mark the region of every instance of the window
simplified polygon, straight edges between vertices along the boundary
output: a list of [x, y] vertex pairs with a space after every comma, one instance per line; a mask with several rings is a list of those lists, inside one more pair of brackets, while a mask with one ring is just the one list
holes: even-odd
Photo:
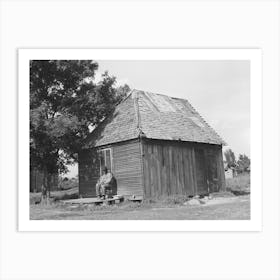
[[112, 171], [112, 159], [111, 148], [108, 149], [103, 149], [98, 152], [99, 153], [100, 165], [100, 175], [102, 174], [102, 170], [105, 165], [108, 169], [108, 171]]

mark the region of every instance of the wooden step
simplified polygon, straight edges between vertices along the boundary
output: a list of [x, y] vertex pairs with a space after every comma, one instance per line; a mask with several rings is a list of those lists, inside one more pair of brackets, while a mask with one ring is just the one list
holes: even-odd
[[86, 198], [72, 199], [60, 201], [64, 204], [82, 204], [80, 205], [87, 204], [93, 204], [98, 205], [105, 204], [112, 205], [110, 204], [120, 203], [124, 201], [124, 197], [122, 196], [116, 196], [116, 197], [104, 199], [97, 198], [97, 197]]

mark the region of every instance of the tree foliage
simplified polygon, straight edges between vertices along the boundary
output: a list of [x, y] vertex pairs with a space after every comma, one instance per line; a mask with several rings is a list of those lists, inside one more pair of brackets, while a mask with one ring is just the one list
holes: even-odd
[[112, 112], [115, 107], [124, 97], [130, 89], [127, 85], [118, 88], [115, 86], [116, 78], [105, 72], [100, 81], [95, 82], [95, 74], [98, 69], [98, 64], [91, 60], [34, 60], [30, 62], [30, 152], [31, 166], [35, 166], [47, 173], [63, 172], [67, 171], [67, 164], [77, 160], [77, 155], [90, 131], [95, 127], [107, 116]]
[[249, 157], [244, 154], [243, 155], [241, 154], [238, 159], [237, 164], [237, 168], [238, 166], [237, 171], [240, 173], [242, 173], [250, 170], [250, 161]]
[[234, 168], [238, 173], [242, 173], [250, 170], [250, 161], [249, 157], [244, 154], [240, 154], [237, 161], [236, 160], [234, 152], [230, 149], [229, 149], [224, 152], [224, 153], [226, 160], [228, 169], [229, 168]]
[[236, 165], [236, 160], [234, 152], [230, 149], [229, 149], [224, 152], [224, 153], [226, 160], [227, 164], [229, 168], [237, 166]]

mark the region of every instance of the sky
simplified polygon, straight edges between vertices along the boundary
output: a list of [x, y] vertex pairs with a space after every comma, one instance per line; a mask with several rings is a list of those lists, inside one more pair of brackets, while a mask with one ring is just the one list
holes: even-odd
[[[231, 147], [237, 158], [239, 154], [247, 154], [250, 158], [250, 62], [245, 60], [240, 61], [236, 60], [220, 61], [209, 60], [205, 61], [192, 61], [188, 60], [182, 61], [172, 61], [168, 60], [164, 61], [127, 60], [127, 61], [113, 60], [109, 61], [97, 61], [100, 66], [96, 75], [96, 80], [100, 79], [101, 74], [107, 71], [112, 75], [116, 77], [118, 85], [127, 84], [133, 89], [145, 90], [150, 92], [163, 94], [174, 97], [187, 99], [200, 114], [210, 125], [224, 140], [228, 145], [224, 147], [224, 150]], [[77, 166], [72, 166], [69, 173], [65, 176], [71, 177], [77, 174]]]

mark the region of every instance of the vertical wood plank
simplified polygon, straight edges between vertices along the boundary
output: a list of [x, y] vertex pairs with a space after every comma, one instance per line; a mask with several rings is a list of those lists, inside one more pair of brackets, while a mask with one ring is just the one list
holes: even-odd
[[186, 195], [187, 195], [187, 190], [188, 184], [187, 180], [188, 176], [187, 171], [187, 161], [186, 150], [183, 146], [182, 151], [182, 168], [183, 184], [183, 194]]
[[177, 161], [175, 160], [176, 154], [176, 147], [172, 146], [171, 145], [172, 153], [172, 179], [171, 177], [172, 183], [172, 188], [171, 193], [172, 195], [176, 194], [177, 190], [177, 182], [176, 169], [176, 165]]
[[223, 162], [222, 147], [220, 147], [218, 152], [217, 153], [218, 166], [218, 170], [219, 178], [218, 177], [220, 184], [220, 189], [221, 191], [225, 191], [226, 189], [225, 173], [224, 168]]
[[144, 151], [145, 158], [144, 162], [145, 176], [145, 182], [146, 190], [145, 188], [146, 194], [145, 196], [148, 198], [151, 197], [151, 188], [150, 181], [149, 160], [150, 154], [149, 156], [148, 148], [148, 144], [146, 143], [144, 147]]
[[157, 197], [160, 197], [162, 193], [162, 176], [161, 172], [162, 166], [161, 168], [162, 156], [162, 147], [161, 145], [157, 145], [157, 158], [156, 162], [157, 174], [158, 188], [157, 188], [158, 190]]
[[147, 197], [146, 196], [145, 175], [144, 160], [145, 160], [144, 156], [145, 158], [144, 151], [144, 144], [142, 139], [140, 139], [139, 144], [140, 152], [141, 168], [141, 183], [143, 190], [143, 198]]
[[207, 189], [207, 193], [211, 192], [210, 191], [210, 183], [211, 175], [209, 171], [210, 169], [209, 163], [210, 165], [211, 163], [209, 160], [209, 158], [211, 153], [210, 149], [205, 149], [203, 150], [204, 154], [204, 161], [205, 169], [204, 167], [205, 171], [205, 182]]
[[178, 164], [179, 170], [178, 168], [179, 174], [179, 194], [183, 194], [185, 193], [184, 188], [184, 181], [183, 164], [183, 148], [180, 146], [178, 150], [179, 154], [178, 160], [179, 159], [178, 163], [180, 164]]
[[177, 147], [176, 148], [176, 153], [175, 157], [176, 163], [176, 171], [177, 183], [177, 187], [176, 194], [180, 195], [181, 193], [181, 184], [180, 180], [181, 182], [180, 171], [180, 150], [179, 146]]
[[173, 194], [174, 192], [174, 188], [175, 186], [173, 178], [174, 167], [173, 156], [173, 150], [171, 145], [169, 148], [169, 160], [170, 168], [169, 172], [170, 176], [169, 175], [170, 183], [170, 190], [169, 194]]
[[153, 165], [154, 171], [155, 191], [155, 197], [158, 197], [159, 187], [159, 177], [157, 165], [158, 159], [158, 145], [155, 143], [154, 142], [153, 149]]
[[167, 164], [166, 147], [164, 146], [162, 146], [162, 161], [161, 165], [163, 166], [161, 174], [162, 174], [162, 191], [161, 195], [164, 196], [167, 194]]
[[188, 174], [187, 183], [188, 184], [187, 191], [188, 195], [194, 195], [194, 189], [192, 177], [191, 160], [191, 150], [189, 148], [186, 150], [187, 158], [187, 176]]
[[174, 146], [173, 152], [174, 151], [173, 155], [174, 169], [174, 176], [173, 174], [174, 178], [175, 185], [174, 194], [176, 194], [176, 196], [179, 192], [179, 185], [178, 168], [178, 147]]
[[191, 167], [192, 171], [192, 176], [193, 190], [193, 194], [195, 195], [197, 194], [196, 175], [196, 169], [195, 158], [194, 149], [192, 148], [190, 152]]
[[172, 173], [171, 168], [171, 149], [168, 145], [166, 148], [166, 156], [167, 166], [166, 164], [167, 168], [167, 195], [170, 195], [171, 193], [171, 171]]
[[194, 194], [197, 195], [197, 180], [196, 171], [196, 167], [195, 152], [193, 147], [192, 150], [192, 166], [193, 180], [194, 190]]
[[152, 144], [149, 143], [148, 147], [149, 161], [149, 166], [148, 166], [150, 182], [150, 196], [153, 197], [154, 197], [155, 194], [154, 189], [154, 179], [153, 174], [154, 176], [153, 167], [153, 158], [152, 151], [153, 149]]

